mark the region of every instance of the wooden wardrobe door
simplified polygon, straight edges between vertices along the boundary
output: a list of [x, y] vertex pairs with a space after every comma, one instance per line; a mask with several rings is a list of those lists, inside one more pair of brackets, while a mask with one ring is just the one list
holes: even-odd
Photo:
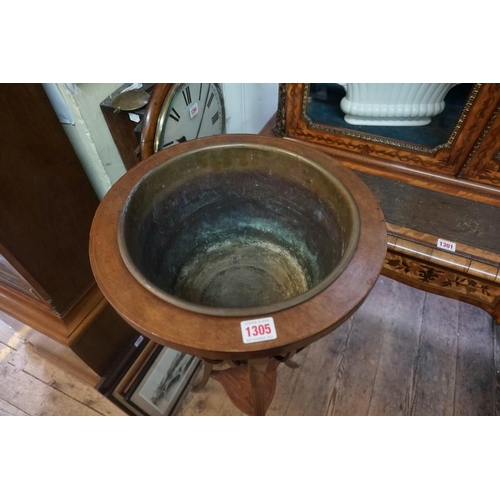
[[0, 84], [1, 132], [0, 165], [0, 243], [10, 263], [59, 314], [64, 313], [94, 282], [88, 258], [88, 244], [91, 221], [98, 204], [98, 199], [45, 93], [41, 84]]

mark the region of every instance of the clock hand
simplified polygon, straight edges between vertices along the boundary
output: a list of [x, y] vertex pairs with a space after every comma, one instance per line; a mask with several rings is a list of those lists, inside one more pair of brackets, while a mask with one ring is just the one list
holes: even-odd
[[210, 85], [209, 83], [206, 97], [204, 103], [203, 109], [201, 117], [200, 122], [197, 133], [195, 137], [197, 138], [199, 135], [203, 121], [203, 119], [206, 108], [207, 101], [210, 90]]
[[177, 140], [174, 140], [164, 144], [164, 148], [172, 146], [172, 145], [182, 143], [187, 141], [187, 138], [184, 136], [183, 136]]

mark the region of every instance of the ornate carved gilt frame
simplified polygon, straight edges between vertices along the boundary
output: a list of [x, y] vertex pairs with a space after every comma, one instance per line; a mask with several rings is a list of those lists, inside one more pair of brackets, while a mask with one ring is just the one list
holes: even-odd
[[313, 122], [307, 114], [307, 107], [311, 84], [280, 84], [277, 119], [277, 123], [274, 130], [276, 134], [346, 151], [410, 166], [438, 172], [449, 175], [457, 174], [479, 132], [475, 133], [478, 124], [470, 112], [473, 106], [482, 106], [478, 114], [488, 103], [488, 99], [483, 96], [484, 84], [477, 83], [473, 86], [456, 124], [446, 142], [433, 148], [427, 147], [356, 131]]
[[310, 93], [310, 84], [306, 84], [304, 90], [302, 102], [302, 116], [308, 124], [310, 128], [316, 129], [345, 136], [357, 138], [369, 141], [427, 154], [433, 155], [441, 149], [450, 148], [455, 140], [476, 97], [482, 84], [475, 84], [471, 90], [457, 122], [446, 142], [435, 147], [431, 148], [394, 139], [386, 138], [349, 129], [344, 129], [313, 122], [307, 114], [307, 109]]
[[[498, 186], [500, 185], [500, 151], [494, 146], [493, 153], [489, 150], [496, 142], [496, 137], [500, 128], [500, 122], [498, 118], [500, 115], [500, 103], [494, 111], [482, 133], [478, 139], [459, 173], [460, 177], [476, 178], [483, 182]], [[494, 144], [484, 144], [485, 141]]]

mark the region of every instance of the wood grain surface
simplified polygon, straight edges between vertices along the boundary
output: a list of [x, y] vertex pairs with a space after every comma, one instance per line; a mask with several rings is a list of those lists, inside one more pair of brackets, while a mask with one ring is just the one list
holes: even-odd
[[158, 119], [166, 97], [173, 84], [171, 83], [156, 83], [153, 89], [144, 114], [140, 143], [140, 156], [143, 161], [154, 154], [154, 142], [157, 126]]
[[495, 407], [495, 394], [496, 390], [494, 352], [494, 332], [491, 318], [482, 316], [478, 317], [473, 306], [460, 302], [458, 318], [458, 346], [457, 359], [455, 405], [455, 413], [459, 415], [490, 415]]
[[[355, 174], [339, 165], [328, 156], [308, 148], [293, 144], [284, 144], [282, 140], [248, 135], [229, 135], [194, 140], [159, 152], [132, 169], [115, 184], [102, 201], [94, 219], [90, 240], [90, 258], [95, 277], [103, 293], [112, 305], [130, 325], [156, 342], [206, 359], [243, 359], [270, 357], [301, 348], [322, 337], [343, 323], [363, 301], [378, 277], [385, 252], [386, 240], [385, 222], [380, 208], [368, 189]], [[240, 322], [246, 318], [229, 318], [213, 317], [191, 312], [174, 306], [154, 295], [136, 281], [127, 269], [120, 256], [117, 239], [119, 216], [126, 198], [134, 186], [147, 172], [174, 156], [191, 150], [221, 144], [250, 144], [248, 143], [277, 146], [304, 155], [321, 165], [340, 179], [352, 193], [360, 210], [361, 229], [359, 243], [353, 258], [341, 276], [327, 289], [306, 302], [290, 309], [278, 312], [273, 315], [278, 335], [278, 339], [255, 344], [243, 344], [240, 331]]]
[[[29, 327], [1, 313], [0, 318], [0, 416], [50, 415], [87, 416], [114, 415], [126, 415], [122, 411], [93, 388], [91, 384], [83, 381], [77, 373], [73, 374], [66, 370], [61, 364], [55, 363], [51, 357], [46, 357], [43, 351], [34, 347], [29, 340], [35, 335], [44, 336], [33, 331]], [[70, 367], [66, 363], [65, 368]]]
[[[494, 324], [488, 313], [476, 307], [407, 286], [381, 276], [364, 303], [351, 319], [329, 335], [304, 349], [293, 358], [300, 366], [296, 370], [279, 365], [275, 397], [266, 415], [500, 415], [500, 410], [500, 327]], [[189, 393], [179, 410], [178, 415], [243, 415], [232, 404], [218, 383], [211, 379], [203, 390]]]
[[427, 296], [422, 313], [422, 323], [418, 346], [418, 354], [415, 361], [415, 387], [410, 412], [414, 415], [453, 415], [455, 398], [457, 352], [458, 334], [458, 318], [459, 302], [438, 296]]
[[93, 215], [98, 205], [98, 199], [45, 93], [41, 84], [1, 84], [0, 89], [0, 102], [4, 115], [2, 134], [4, 147], [0, 149], [0, 213], [0, 244], [10, 253], [4, 256], [9, 260], [9, 254], [16, 258], [11, 264], [15, 266], [19, 265], [18, 270], [42, 296], [50, 301], [50, 306], [60, 315], [67, 311], [93, 283], [87, 250], [89, 233]]
[[[418, 415], [500, 415], [500, 326], [493, 323], [487, 313], [475, 307], [467, 307], [467, 312], [461, 312], [460, 321], [468, 316], [465, 326], [459, 330], [459, 302], [411, 288], [381, 276], [364, 303], [356, 313], [338, 329], [295, 355], [293, 359], [300, 365], [295, 370], [281, 364], [278, 369], [275, 395], [266, 415], [365, 415], [374, 413], [368, 401], [390, 401], [395, 390], [395, 401], [401, 401], [401, 394], [412, 394], [403, 414]], [[83, 387], [78, 379], [29, 350], [25, 351], [25, 345], [22, 339], [27, 333], [14, 322], [10, 325], [0, 322], [0, 373], [6, 363], [10, 365], [8, 377], [0, 379], [0, 415], [52, 414], [87, 413], [89, 408], [97, 413], [123, 415], [121, 411], [92, 389]], [[222, 385], [211, 379], [203, 390], [189, 392], [178, 410], [177, 415], [221, 415], [239, 416], [243, 414], [226, 395]], [[412, 379], [400, 378], [401, 369], [389, 370], [381, 378], [378, 364], [384, 350], [388, 352], [384, 344], [388, 334], [394, 338], [398, 330], [403, 340], [391, 343], [398, 367], [407, 362]], [[412, 302], [423, 303], [420, 317], [407, 317]], [[386, 415], [402, 413], [397, 404], [380, 405]], [[40, 390], [41, 385], [53, 387], [41, 391], [49, 400], [32, 393]], [[38, 379], [39, 383], [25, 383], [30, 377]], [[69, 399], [59, 396], [53, 397], [54, 391], [65, 394]], [[407, 345], [415, 345], [415, 353], [408, 350]], [[20, 390], [24, 391], [22, 398], [15, 393]], [[5, 390], [7, 381], [13, 389]], [[405, 347], [400, 353], [398, 345]], [[25, 381], [17, 383], [19, 376]], [[82, 406], [73, 404], [76, 399]]]
[[472, 149], [486, 127], [500, 100], [500, 85], [495, 83], [476, 84], [470, 96], [472, 100], [469, 111], [459, 119], [461, 125], [454, 137], [446, 143], [435, 149], [425, 148], [421, 151], [404, 142], [399, 143], [369, 134], [361, 136], [355, 131], [351, 131], [338, 127], [330, 127], [320, 123], [313, 123], [308, 116], [305, 104], [307, 101], [308, 83], [285, 84], [284, 98], [279, 107], [278, 116], [285, 115], [284, 135], [322, 147], [329, 148], [335, 154], [347, 153], [358, 156], [365, 165], [384, 164], [387, 170], [397, 171], [399, 165], [407, 167], [415, 171], [424, 170], [453, 178], [461, 169]]

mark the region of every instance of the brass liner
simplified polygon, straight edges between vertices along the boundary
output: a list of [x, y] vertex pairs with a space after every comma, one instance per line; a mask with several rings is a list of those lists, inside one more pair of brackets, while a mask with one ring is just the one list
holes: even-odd
[[301, 155], [282, 148], [257, 144], [224, 144], [192, 150], [168, 160], [143, 176], [130, 193], [120, 215], [118, 242], [121, 255], [128, 269], [139, 282], [157, 296], [179, 307], [200, 313], [216, 316], [258, 316], [282, 310], [306, 301], [325, 289], [338, 278], [353, 256], [358, 242], [360, 230], [359, 213], [354, 199], [342, 182], [320, 165]]

